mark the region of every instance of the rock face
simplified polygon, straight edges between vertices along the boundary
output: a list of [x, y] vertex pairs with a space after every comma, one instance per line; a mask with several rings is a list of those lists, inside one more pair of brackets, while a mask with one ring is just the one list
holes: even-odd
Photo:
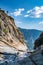
[[[26, 53], [28, 48], [27, 47], [26, 44], [24, 42], [23, 34], [18, 29], [16, 26], [14, 22], [14, 19], [10, 16], [7, 15], [3, 10], [0, 10], [0, 65], [7, 65], [8, 62], [8, 65], [12, 65], [13, 64], [14, 65], [14, 64], [17, 65], [17, 63], [16, 63], [19, 57], [22, 56], [22, 54]], [[21, 53], [23, 53], [21, 54]]]
[[[15, 24], [15, 26], [14, 19], [6, 14], [3, 10], [0, 10], [0, 65], [21, 65], [22, 64], [23, 65], [24, 64], [25, 65], [25, 64], [28, 65], [29, 62], [27, 61], [29, 58], [26, 60], [24, 58], [29, 55], [27, 54], [28, 49], [25, 43], [24, 42], [23, 34], [18, 29]], [[25, 63], [25, 61], [27, 62]], [[31, 61], [29, 60], [29, 61]], [[27, 64], [26, 64], [27, 63]]]
[[14, 19], [6, 14], [3, 10], [0, 10], [0, 52], [1, 52], [14, 53], [20, 51], [27, 51], [27, 47], [25, 43], [24, 44], [24, 39], [22, 33], [19, 31], [14, 22]]
[[38, 40], [37, 38], [34, 44], [34, 49], [38, 48], [39, 46], [43, 45], [43, 32], [42, 32], [39, 37]]

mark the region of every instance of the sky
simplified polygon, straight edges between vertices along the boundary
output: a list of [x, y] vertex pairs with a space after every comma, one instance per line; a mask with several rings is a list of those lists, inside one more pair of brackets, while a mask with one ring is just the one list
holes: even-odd
[[43, 30], [43, 0], [0, 0], [0, 8], [6, 11], [8, 11], [8, 14], [14, 18], [14, 21], [18, 28], [19, 27], [27, 29], [34, 29]]

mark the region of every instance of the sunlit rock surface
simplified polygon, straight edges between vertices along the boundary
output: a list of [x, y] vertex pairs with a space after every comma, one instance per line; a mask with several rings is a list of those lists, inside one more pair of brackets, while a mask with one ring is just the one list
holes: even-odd
[[20, 59], [18, 60], [22, 59], [20, 58], [23, 57], [21, 58], [26, 57], [27, 53], [27, 51], [29, 51], [24, 41], [23, 34], [19, 31], [14, 22], [14, 19], [10, 16], [5, 13], [5, 11], [1, 10], [0, 11], [0, 65], [6, 65], [8, 62], [8, 65], [12, 65], [13, 62], [13, 65], [14, 65], [15, 62], [15, 65], [17, 65], [19, 63], [16, 64], [17, 60]]

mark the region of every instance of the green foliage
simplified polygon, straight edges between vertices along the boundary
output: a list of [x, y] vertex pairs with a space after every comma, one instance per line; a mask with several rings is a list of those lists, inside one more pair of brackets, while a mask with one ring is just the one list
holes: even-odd
[[7, 34], [7, 32], [6, 28], [2, 30], [4, 31], [3, 32], [6, 34]]

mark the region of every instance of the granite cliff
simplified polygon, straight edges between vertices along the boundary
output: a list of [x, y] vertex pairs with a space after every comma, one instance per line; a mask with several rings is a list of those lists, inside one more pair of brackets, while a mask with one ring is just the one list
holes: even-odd
[[3, 52], [8, 53], [16, 53], [20, 52], [18, 53], [22, 52], [26, 52], [28, 48], [27, 47], [25, 43], [24, 42], [23, 34], [19, 31], [14, 22], [14, 20], [11, 16], [7, 15], [8, 14], [4, 12], [6, 11], [0, 10], [0, 53], [5, 53]]

